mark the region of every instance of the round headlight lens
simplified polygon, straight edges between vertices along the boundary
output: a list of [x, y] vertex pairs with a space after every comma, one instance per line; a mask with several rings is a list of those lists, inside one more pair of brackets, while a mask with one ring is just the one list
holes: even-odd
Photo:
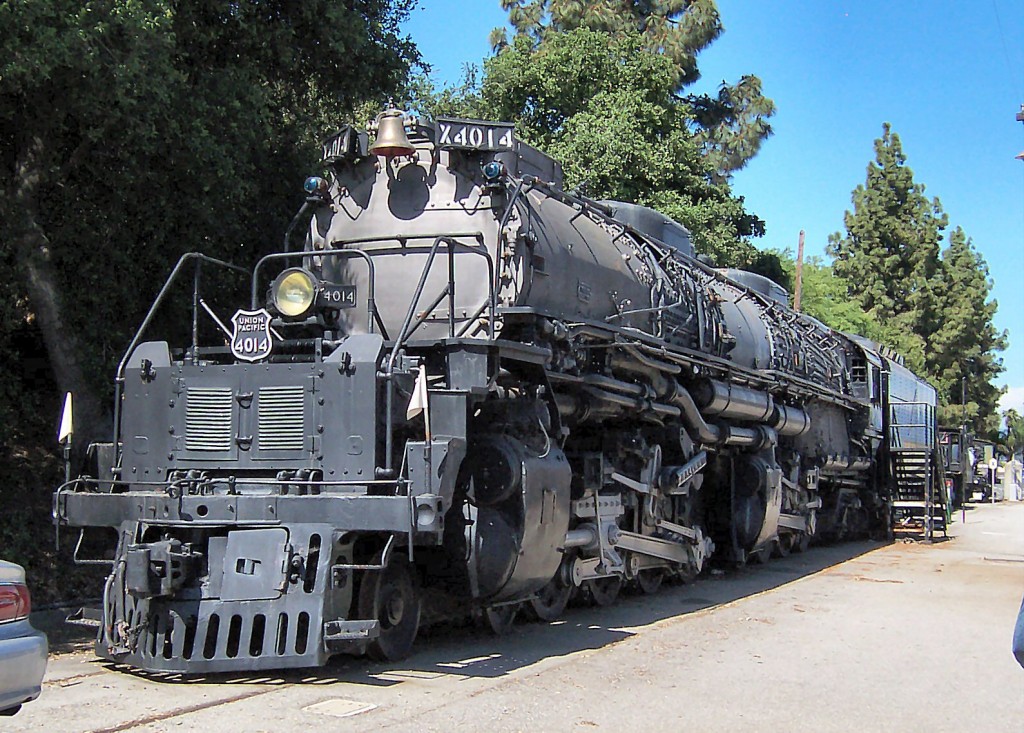
[[279, 313], [287, 317], [295, 317], [304, 314], [313, 304], [316, 292], [316, 281], [312, 274], [302, 269], [291, 269], [282, 273], [275, 282], [273, 289], [274, 304]]

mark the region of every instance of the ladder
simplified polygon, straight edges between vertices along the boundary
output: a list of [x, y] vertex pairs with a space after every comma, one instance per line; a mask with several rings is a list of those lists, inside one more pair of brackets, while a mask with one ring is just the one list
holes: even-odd
[[943, 537], [947, 536], [948, 513], [949, 509], [942, 469], [937, 453], [934, 405], [923, 402], [898, 402], [889, 404], [887, 429], [888, 439], [890, 490], [890, 518], [893, 535], [932, 541], [936, 531], [941, 531]]

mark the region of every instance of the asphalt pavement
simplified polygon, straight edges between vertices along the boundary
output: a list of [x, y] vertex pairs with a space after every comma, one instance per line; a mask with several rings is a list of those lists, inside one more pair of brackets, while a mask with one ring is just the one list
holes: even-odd
[[951, 539], [932, 544], [859, 542], [819, 548], [685, 586], [667, 587], [654, 596], [625, 596], [611, 609], [577, 608], [554, 624], [522, 623], [500, 639], [471, 627], [437, 626], [422, 633], [414, 655], [400, 664], [381, 664], [342, 656], [323, 669], [274, 674], [191, 677], [148, 675], [97, 660], [79, 635], [57, 634], [42, 696], [0, 724], [0, 729], [42, 731], [278, 731], [307, 729], [357, 731], [567, 731], [571, 730], [828, 731], [1024, 731], [1024, 672], [1009, 653], [1012, 629], [1024, 590], [1024, 502], [972, 507], [950, 530]]

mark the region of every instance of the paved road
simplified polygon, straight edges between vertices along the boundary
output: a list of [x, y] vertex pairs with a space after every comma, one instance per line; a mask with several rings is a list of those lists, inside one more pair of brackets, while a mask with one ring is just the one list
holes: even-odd
[[417, 654], [399, 665], [381, 665], [344, 657], [323, 670], [274, 676], [215, 676], [188, 680], [141, 675], [100, 662], [85, 650], [52, 656], [43, 696], [0, 725], [3, 729], [53, 731], [274, 731], [308, 729], [359, 731], [549, 731], [588, 730], [811, 731], [1024, 731], [1024, 674], [1008, 652], [1013, 623], [1024, 589], [1024, 503], [972, 508], [964, 525], [953, 525], [952, 540], [934, 545], [855, 543], [810, 552], [650, 596], [625, 597], [612, 609], [575, 609], [560, 624], [521, 624], [507, 637], [496, 639], [473, 629], [437, 627], [419, 642]]

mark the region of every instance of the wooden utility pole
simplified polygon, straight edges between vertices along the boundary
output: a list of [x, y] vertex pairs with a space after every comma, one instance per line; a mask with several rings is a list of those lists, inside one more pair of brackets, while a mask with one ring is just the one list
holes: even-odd
[[796, 262], [795, 288], [794, 301], [794, 310], [798, 312], [801, 310], [802, 280], [802, 274], [805, 234], [804, 230], [799, 231], [798, 250]]
[[[1024, 122], [1024, 104], [1022, 104], [1020, 110], [1016, 115], [1016, 120], [1019, 122]], [[1024, 160], [1024, 152], [1022, 152], [1015, 156], [1018, 160]]]

